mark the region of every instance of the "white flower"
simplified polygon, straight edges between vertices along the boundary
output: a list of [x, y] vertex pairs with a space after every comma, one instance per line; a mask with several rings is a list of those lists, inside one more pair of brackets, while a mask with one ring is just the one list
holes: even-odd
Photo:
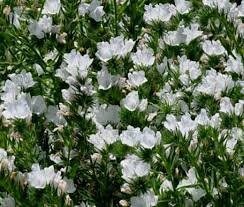
[[123, 144], [133, 147], [135, 147], [139, 142], [139, 140], [141, 140], [143, 135], [142, 134], [140, 130], [140, 128], [135, 128], [129, 125], [128, 127], [127, 125], [127, 130], [122, 131], [121, 135], [120, 133], [120, 137], [122, 144]]
[[111, 59], [112, 59], [112, 58], [114, 54], [109, 42], [99, 42], [98, 44], [97, 42], [97, 47], [98, 51], [96, 52], [96, 56], [101, 60], [105, 62], [106, 62]]
[[63, 89], [61, 90], [63, 99], [68, 102], [72, 101], [73, 99], [74, 101], [75, 95], [76, 90], [72, 87], [67, 88], [69, 89]]
[[176, 9], [174, 5], [170, 4], [163, 4], [159, 3], [161, 4], [156, 4], [153, 8], [152, 4], [146, 5], [145, 4], [145, 8], [144, 19], [146, 23], [151, 24], [154, 22], [160, 21], [165, 22], [169, 21], [171, 18], [171, 17], [176, 15]]
[[181, 75], [182, 74], [188, 73], [191, 79], [191, 80], [195, 80], [196, 79], [201, 75], [201, 71], [199, 67], [200, 67], [198, 62], [192, 61], [188, 59], [187, 58], [185, 55], [181, 57], [178, 57], [178, 60], [180, 64], [179, 67]]
[[7, 158], [7, 153], [5, 149], [1, 148], [0, 149], [0, 161], [3, 159]]
[[151, 149], [156, 146], [155, 145], [160, 143], [161, 136], [160, 132], [155, 133], [154, 131], [147, 127], [146, 126], [143, 130], [143, 135], [139, 141], [142, 146], [147, 149]]
[[5, 109], [2, 113], [3, 116], [7, 119], [29, 119], [32, 115], [32, 113], [30, 105], [28, 98], [25, 94], [21, 94], [23, 95], [19, 95], [16, 100], [12, 101], [13, 102], [8, 102], [4, 104], [4, 109]]
[[174, 0], [175, 2], [176, 7], [177, 11], [181, 14], [185, 14], [190, 13], [188, 12], [192, 9], [191, 8], [192, 5], [190, 1], [180, 0]]
[[43, 74], [44, 74], [44, 70], [43, 69], [39, 64], [35, 63], [33, 66], [33, 67], [36, 71], [38, 75], [39, 76]]
[[220, 110], [218, 111], [229, 114], [233, 113], [234, 109], [234, 108], [231, 102], [229, 97], [223, 97], [222, 99], [221, 97], [220, 104]]
[[173, 186], [171, 181], [166, 179], [162, 182], [162, 183], [160, 187], [160, 192], [171, 191], [173, 191]]
[[132, 53], [131, 56], [131, 58], [134, 64], [140, 66], [147, 66], [145, 67], [152, 66], [154, 63], [155, 59], [154, 55], [154, 51], [150, 48], [148, 48], [144, 46], [142, 48], [138, 48], [136, 53]]
[[98, 22], [102, 21], [102, 18], [105, 13], [103, 9], [103, 6], [100, 6], [100, 2], [97, 0], [93, 0], [89, 6], [88, 8], [87, 8], [90, 13], [90, 17], [96, 21]]
[[42, 96], [38, 95], [40, 96], [33, 96], [31, 102], [32, 108], [32, 112], [38, 115], [39, 115], [45, 112], [47, 108], [46, 105], [46, 104]]
[[242, 140], [244, 134], [242, 129], [235, 127], [236, 128], [232, 128], [230, 136], [231, 137], [225, 140], [225, 144], [226, 150], [228, 154], [233, 155], [235, 151], [235, 149], [234, 149], [238, 141], [238, 140]]
[[236, 117], [237, 116], [241, 116], [243, 114], [244, 106], [244, 101], [243, 100], [239, 100], [239, 102], [235, 104], [235, 108], [234, 109]]
[[88, 73], [88, 70], [91, 65], [93, 61], [87, 54], [82, 56], [79, 52], [74, 49], [69, 53], [65, 53], [64, 56], [64, 60], [67, 64], [66, 68], [65, 68], [68, 73], [70, 73], [70, 75], [74, 77], [78, 76], [82, 77], [86, 77]]
[[139, 105], [140, 103], [138, 91], [132, 91], [125, 97], [126, 98], [122, 100], [124, 107], [130, 111], [135, 111]]
[[199, 200], [201, 198], [206, 195], [206, 191], [201, 188], [187, 188], [187, 192], [192, 195], [192, 197], [195, 202]]
[[35, 36], [39, 39], [45, 38], [44, 37], [44, 31], [43, 33], [42, 29], [36, 20], [33, 20], [33, 22], [32, 20], [28, 26], [28, 29], [30, 33], [30, 35], [34, 35]]
[[145, 76], [145, 72], [143, 71], [133, 71], [133, 72], [128, 74], [128, 82], [131, 86], [136, 87], [137, 87], [145, 83], [146, 81], [147, 83], [147, 78]]
[[54, 167], [52, 166], [45, 168], [41, 170], [39, 164], [33, 164], [32, 167], [32, 171], [27, 174], [27, 180], [30, 186], [31, 186], [38, 189], [43, 189], [48, 185], [51, 183], [55, 176]]
[[218, 99], [221, 97], [221, 93], [234, 87], [234, 83], [231, 76], [225, 74], [219, 73], [218, 74], [215, 70], [211, 69], [212, 70], [207, 71], [206, 75], [203, 79], [201, 84], [196, 87], [196, 92], [214, 96], [217, 100]]
[[88, 13], [89, 13], [89, 16], [93, 19], [98, 22], [100, 22], [105, 13], [103, 9], [103, 6], [100, 6], [100, 2], [96, 0], [93, 0], [90, 4], [86, 3], [85, 4], [82, 0], [81, 2], [78, 9], [79, 13], [79, 15], [83, 16]]
[[117, 141], [119, 137], [118, 132], [118, 130], [113, 129], [111, 125], [109, 125], [105, 127], [107, 128], [102, 127], [98, 130], [99, 131], [95, 134], [90, 135], [90, 137], [88, 141], [93, 144], [96, 148], [100, 150], [105, 149], [107, 143], [107, 145], [109, 145]]
[[112, 123], [116, 124], [119, 123], [120, 119], [119, 112], [120, 114], [120, 107], [116, 105], [112, 105], [106, 106], [107, 105], [102, 105], [96, 108], [95, 107], [94, 113], [95, 117], [95, 122], [97, 122], [103, 125], [106, 125], [108, 123]]
[[17, 85], [12, 81], [8, 80], [5, 83], [4, 87], [3, 85], [3, 91], [4, 91], [1, 96], [1, 100], [2, 100], [6, 103], [10, 103], [14, 101], [19, 93], [21, 92], [20, 87], [17, 86], [19, 85]]
[[127, 154], [126, 159], [122, 160], [120, 164], [122, 168], [122, 178], [129, 182], [130, 181], [135, 178], [140, 177], [146, 176], [149, 173], [150, 169], [150, 164], [147, 163], [140, 159], [138, 156], [134, 155], [128, 155]]
[[244, 69], [240, 55], [236, 55], [236, 58], [232, 57], [234, 56], [229, 56], [229, 58], [226, 64], [226, 66], [225, 71], [229, 72], [233, 72], [239, 74], [244, 74]]
[[83, 16], [90, 11], [87, 9], [89, 8], [89, 4], [87, 3], [83, 3], [85, 2], [81, 1], [78, 8], [78, 12], [80, 16]]
[[2, 199], [0, 203], [0, 206], [3, 207], [15, 207], [16, 206], [15, 203], [15, 199], [9, 195], [8, 196]]
[[140, 102], [139, 107], [138, 105], [138, 110], [141, 111], [145, 111], [147, 108], [148, 104], [148, 100], [146, 99], [142, 99]]
[[202, 197], [206, 195], [206, 192], [202, 189], [199, 187], [189, 187], [187, 186], [196, 185], [198, 181], [197, 180], [195, 168], [190, 168], [187, 174], [187, 178], [180, 181], [180, 182], [177, 187], [178, 191], [179, 190], [182, 188], [184, 188], [188, 193], [192, 195], [194, 201], [197, 201]]
[[102, 70], [97, 72], [97, 80], [99, 85], [99, 89], [106, 90], [107, 90], [113, 86], [116, 82], [118, 80], [118, 76], [111, 75], [108, 71], [107, 68], [103, 68]]
[[61, 158], [61, 153], [57, 153], [55, 154], [50, 154], [49, 156], [50, 160], [54, 162], [55, 164], [62, 165], [63, 164], [63, 160]]
[[178, 125], [177, 126], [177, 121], [175, 116], [171, 114], [167, 114], [166, 119], [167, 120], [163, 123], [165, 128], [171, 131], [175, 131], [176, 130]]
[[216, 113], [215, 115], [211, 117], [210, 123], [211, 127], [215, 128], [219, 128], [221, 123], [221, 119], [219, 113]]
[[244, 3], [242, 0], [241, 5], [238, 6], [238, 17], [244, 17]]
[[113, 58], [114, 57], [121, 58], [126, 56], [133, 48], [135, 43], [134, 41], [130, 39], [129, 40], [125, 39], [122, 35], [120, 36], [119, 36], [111, 38], [109, 42], [101, 42], [97, 43], [98, 52], [97, 50], [96, 55], [100, 60], [106, 62]]
[[20, 23], [22, 12], [23, 14], [23, 8], [19, 6], [18, 7], [14, 7], [13, 10], [13, 12], [10, 12], [9, 17], [10, 23], [13, 24], [18, 30], [21, 26]]
[[45, 15], [39, 19], [38, 24], [41, 29], [44, 33], [50, 33], [52, 29], [52, 17]]
[[173, 59], [167, 59], [169, 58], [165, 57], [163, 58], [163, 62], [159, 64], [157, 64], [157, 69], [160, 74], [164, 74], [162, 73], [167, 72], [168, 68], [169, 69], [168, 65], [169, 65], [173, 62], [171, 60]]
[[155, 196], [154, 192], [151, 189], [149, 190], [145, 193], [140, 195], [141, 196], [131, 197], [130, 201], [131, 203], [131, 207], [152, 207], [157, 205], [158, 200], [158, 196]]
[[61, 9], [61, 4], [60, 0], [46, 0], [43, 7], [42, 14], [51, 14], [51, 15], [59, 13], [60, 7]]
[[207, 111], [205, 109], [201, 109], [200, 114], [199, 113], [195, 119], [195, 121], [197, 124], [204, 125], [208, 125], [210, 122], [209, 118], [207, 114]]
[[76, 188], [72, 179], [69, 179], [65, 177], [61, 180], [60, 181], [58, 187], [58, 194], [67, 193], [74, 193], [76, 190]]
[[44, 15], [44, 16], [40, 18], [38, 22], [35, 20], [31, 20], [28, 26], [28, 29], [30, 33], [30, 35], [34, 35], [35, 36], [39, 39], [40, 39], [44, 38], [44, 34], [46, 33], [50, 33], [51, 32], [53, 27], [52, 24], [52, 17], [51, 17]]
[[186, 35], [185, 33], [184, 35], [185, 29], [183, 26], [179, 26], [177, 30], [175, 31], [169, 31], [165, 34], [163, 38], [164, 42], [168, 45], [175, 46], [177, 46], [181, 44], [186, 42], [188, 32]]
[[46, 118], [48, 122], [52, 122], [56, 125], [58, 126], [61, 125], [65, 125], [66, 123], [66, 121], [63, 116], [59, 113], [58, 112], [58, 107], [56, 106], [49, 105], [47, 111], [45, 115], [46, 115]]
[[191, 23], [190, 27], [185, 27], [183, 33], [181, 34], [186, 35], [186, 38], [185, 43], [188, 44], [193, 40], [201, 36], [203, 32], [204, 31], [199, 31], [198, 28], [199, 28], [199, 24], [196, 23], [192, 24]]
[[8, 170], [11, 173], [15, 168], [14, 162], [15, 160], [15, 156], [7, 156], [7, 152], [4, 150], [6, 149], [0, 148], [0, 171], [4, 170]]
[[218, 8], [219, 12], [220, 11], [224, 10], [226, 12], [229, 10], [232, 5], [232, 3], [228, 0], [203, 0], [203, 4], [208, 6], [212, 8]]
[[211, 40], [205, 40], [203, 43], [202, 48], [204, 52], [210, 56], [218, 55], [222, 55], [222, 54], [226, 53], [226, 52], [225, 48], [224, 48], [219, 40], [215, 41], [216, 40], [209, 41]]
[[191, 119], [190, 114], [186, 113], [186, 114], [182, 116], [180, 122], [178, 122], [178, 126], [180, 131], [183, 136], [188, 136], [188, 134], [190, 131], [194, 131], [196, 128], [197, 127], [196, 122]]
[[9, 75], [9, 77], [16, 85], [25, 89], [32, 87], [35, 83], [33, 80], [32, 75], [30, 72], [26, 73], [26, 71], [22, 71], [20, 74], [16, 74], [14, 73]]

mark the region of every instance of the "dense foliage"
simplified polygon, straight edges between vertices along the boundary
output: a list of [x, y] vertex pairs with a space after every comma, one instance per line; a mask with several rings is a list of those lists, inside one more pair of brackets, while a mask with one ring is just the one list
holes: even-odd
[[162, 206], [206, 206], [233, 207], [244, 206], [243, 128], [244, 88], [244, 2], [238, 5], [228, 0], [60, 0], [0, 0], [0, 171], [0, 206], [7, 207], [21, 206], [25, 207], [48, 206], [104, 207], [123, 206], [141, 207]]

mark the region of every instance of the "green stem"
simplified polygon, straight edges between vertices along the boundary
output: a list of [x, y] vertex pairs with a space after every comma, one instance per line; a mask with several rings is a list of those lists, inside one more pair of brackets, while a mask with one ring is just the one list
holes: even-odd
[[118, 17], [117, 8], [117, 4], [116, 0], [113, 0], [114, 4], [114, 8], [115, 18], [115, 33], [117, 37], [118, 34]]

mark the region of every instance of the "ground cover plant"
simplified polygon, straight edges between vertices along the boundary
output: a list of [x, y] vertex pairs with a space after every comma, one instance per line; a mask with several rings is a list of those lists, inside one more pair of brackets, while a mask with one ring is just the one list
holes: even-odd
[[164, 207], [168, 206], [187, 207], [244, 206], [243, 126], [244, 88], [244, 1], [237, 3], [227, 0], [57, 0], [0, 0], [0, 206], [5, 207], [60, 207], [64, 206], [85, 207], [113, 207], [117, 206], [148, 207]]

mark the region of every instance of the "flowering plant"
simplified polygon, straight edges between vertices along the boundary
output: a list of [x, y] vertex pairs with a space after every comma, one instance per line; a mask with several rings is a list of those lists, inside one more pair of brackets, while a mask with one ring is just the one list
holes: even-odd
[[67, 0], [0, 0], [0, 144], [0, 206], [8, 207], [65, 206], [83, 207], [88, 206], [106, 207], [119, 206], [146, 207], [159, 206], [244, 206], [243, 190], [244, 168], [243, 163], [244, 111], [244, 22], [244, 2], [238, 4], [227, 0]]

